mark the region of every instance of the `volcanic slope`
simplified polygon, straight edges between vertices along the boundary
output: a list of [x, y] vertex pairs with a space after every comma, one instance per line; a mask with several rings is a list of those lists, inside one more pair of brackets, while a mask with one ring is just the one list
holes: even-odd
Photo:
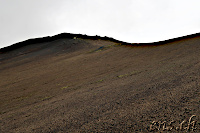
[[[166, 42], [159, 46], [151, 45], [145, 47], [141, 46], [130, 46], [107, 40], [95, 39], [71, 38], [64, 38], [48, 42], [36, 43], [28, 45], [9, 51], [0, 53], [0, 133], [16, 132], [84, 132], [148, 132], [151, 130], [160, 131], [164, 128], [158, 128], [158, 123], [150, 129], [153, 121], [167, 122], [167, 127], [173, 119], [171, 132], [176, 132], [180, 124], [184, 119], [183, 127], [187, 126], [190, 117], [193, 115], [192, 121], [196, 121], [195, 126], [196, 132], [200, 132], [200, 35], [194, 37], [177, 39], [176, 41]], [[190, 130], [194, 129], [191, 124]]]

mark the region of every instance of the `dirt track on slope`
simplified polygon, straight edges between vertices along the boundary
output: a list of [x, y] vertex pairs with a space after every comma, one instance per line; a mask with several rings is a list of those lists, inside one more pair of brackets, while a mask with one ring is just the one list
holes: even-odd
[[[186, 120], [182, 127], [187, 127], [189, 119], [194, 114], [192, 121], [195, 121], [195, 132], [200, 132], [200, 37], [194, 37], [192, 38], [179, 40], [158, 46], [138, 47], [123, 46], [118, 43], [103, 40], [77, 39], [60, 39], [55, 41], [38, 44], [29, 45], [0, 55], [0, 132], [6, 133], [13, 132], [77, 132], [149, 132], [153, 121], [158, 122], [166, 122], [167, 127], [172, 128], [170, 132], [176, 132], [181, 131], [175, 128], [180, 127], [180, 123]], [[159, 130], [159, 123], [152, 126], [152, 132], [163, 131], [163, 124]], [[190, 130], [192, 132], [193, 127], [191, 123]], [[183, 128], [181, 132], [188, 130]], [[170, 127], [171, 120], [174, 121]]]

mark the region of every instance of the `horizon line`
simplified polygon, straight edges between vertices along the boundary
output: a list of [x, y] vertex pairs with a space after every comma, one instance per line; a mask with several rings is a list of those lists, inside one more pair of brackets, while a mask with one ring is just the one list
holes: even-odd
[[122, 45], [140, 46], [150, 46], [157, 45], [155, 46], [166, 44], [164, 43], [168, 43], [184, 39], [194, 37], [200, 36], [200, 32], [183, 36], [173, 38], [160, 41], [153, 42], [141, 43], [131, 43], [123, 41], [118, 40], [114, 38], [105, 36], [103, 37], [98, 35], [92, 36], [93, 35], [80, 34], [70, 33], [62, 32], [64, 33], [56, 34], [56, 35], [40, 37], [36, 38], [32, 38], [22, 41], [12, 44], [8, 46], [6, 46], [2, 48], [0, 48], [0, 53], [2, 53], [14, 50], [15, 49], [22, 48], [20, 47], [26, 46], [32, 44], [42, 43], [49, 42], [57, 40], [66, 38], [73, 39], [74, 37], [79, 38], [85, 39], [98, 40], [103, 40], [110, 41], [118, 43]]

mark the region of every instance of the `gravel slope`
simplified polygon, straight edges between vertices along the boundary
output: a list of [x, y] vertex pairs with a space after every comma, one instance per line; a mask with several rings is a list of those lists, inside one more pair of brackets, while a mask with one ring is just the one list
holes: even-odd
[[[122, 45], [110, 41], [83, 39], [60, 39], [52, 42], [29, 45], [9, 52], [0, 54], [0, 132], [4, 133], [41, 132], [151, 132], [156, 132], [166, 130], [172, 130], [170, 132], [186, 132], [189, 123], [189, 130], [196, 128], [193, 132], [200, 132], [200, 37], [192, 37], [194, 38], [183, 39], [168, 43], [159, 46], [133, 47]], [[157, 123], [166, 121], [166, 127], [162, 124]], [[185, 120], [181, 128], [181, 123]]]

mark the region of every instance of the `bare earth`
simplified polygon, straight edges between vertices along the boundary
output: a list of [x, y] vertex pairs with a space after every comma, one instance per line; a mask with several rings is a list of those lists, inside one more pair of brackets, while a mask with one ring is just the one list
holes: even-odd
[[136, 47], [125, 46], [111, 41], [83, 39], [61, 39], [51, 42], [30, 45], [5, 53], [0, 53], [0, 133], [37, 133], [41, 132], [50, 133], [83, 132], [175, 132], [200, 132], [200, 36], [187, 39], [183, 39], [158, 46]]

